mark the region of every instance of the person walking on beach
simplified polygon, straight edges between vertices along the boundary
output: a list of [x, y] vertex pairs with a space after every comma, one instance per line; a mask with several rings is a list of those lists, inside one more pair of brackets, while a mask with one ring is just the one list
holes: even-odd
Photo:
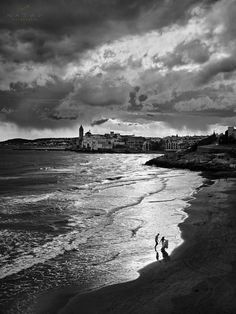
[[166, 251], [166, 250], [168, 247], [168, 240], [163, 236], [160, 241], [162, 244], [161, 252], [163, 257], [164, 262], [165, 261], [169, 261], [170, 259], [169, 255]]
[[165, 240], [164, 236], [163, 236], [160, 241], [162, 245], [162, 249], [165, 241]]
[[156, 249], [158, 244], [158, 240], [159, 234], [158, 232], [157, 235], [155, 237], [155, 250], [157, 253]]
[[165, 239], [162, 245], [163, 250], [164, 249], [167, 249], [168, 247], [168, 241], [169, 240]]
[[163, 236], [160, 241], [162, 244], [162, 249], [167, 249], [168, 247], [168, 240], [163, 237], [165, 236]]

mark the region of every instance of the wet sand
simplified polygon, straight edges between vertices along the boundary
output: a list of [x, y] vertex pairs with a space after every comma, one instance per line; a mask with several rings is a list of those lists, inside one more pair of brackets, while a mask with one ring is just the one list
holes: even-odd
[[171, 255], [169, 261], [157, 261], [140, 270], [140, 277], [136, 280], [121, 284], [109, 286], [86, 294], [79, 294], [71, 289], [56, 292], [39, 301], [35, 313], [40, 314], [45, 313], [74, 314], [137, 313], [159, 313], [164, 314], [168, 313], [189, 314], [198, 313], [231, 314], [236, 313], [236, 300], [235, 296], [236, 278], [236, 178], [223, 178], [222, 173], [220, 178], [214, 179], [214, 183], [208, 179], [208, 183], [198, 192], [195, 199], [191, 201], [191, 206], [185, 209], [189, 216], [184, 222], [179, 225], [184, 241]]

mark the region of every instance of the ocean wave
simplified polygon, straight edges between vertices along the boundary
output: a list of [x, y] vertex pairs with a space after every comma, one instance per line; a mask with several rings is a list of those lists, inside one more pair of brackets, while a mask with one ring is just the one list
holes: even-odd
[[56, 167], [52, 167], [48, 166], [50, 167], [40, 167], [40, 171], [53, 172], [66, 173], [70, 173], [74, 171], [75, 171], [75, 169], [71, 167], [61, 168]]
[[7, 180], [16, 180], [22, 178], [19, 176], [0, 176], [0, 180], [4, 180], [2, 181]]
[[85, 161], [87, 162], [82, 162], [78, 164], [81, 166], [87, 166], [93, 163], [90, 161]]
[[20, 272], [21, 271], [29, 268], [35, 265], [40, 263], [44, 263], [49, 260], [54, 258], [59, 255], [63, 254], [67, 251], [70, 251], [78, 248], [79, 244], [86, 243], [88, 237], [92, 234], [89, 230], [82, 233], [76, 232], [78, 231], [73, 231], [68, 234], [64, 235], [60, 235], [54, 238], [53, 240], [35, 248], [31, 252], [26, 252], [22, 254], [16, 258], [10, 261], [5, 265], [1, 267], [0, 272], [0, 279], [7, 277]]
[[7, 196], [3, 196], [1, 199], [3, 202], [9, 204], [7, 205], [16, 204], [34, 203], [51, 198], [56, 194], [54, 193], [44, 193], [46, 194], [34, 195], [26, 195], [28, 196], [23, 195]]

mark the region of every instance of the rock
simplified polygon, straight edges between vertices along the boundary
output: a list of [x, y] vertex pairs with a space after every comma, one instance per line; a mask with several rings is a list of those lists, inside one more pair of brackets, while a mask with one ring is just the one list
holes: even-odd
[[214, 154], [206, 154], [197, 152], [199, 153], [189, 153], [178, 155], [180, 154], [168, 154], [150, 160], [146, 162], [146, 165], [154, 165], [158, 167], [170, 168], [174, 168], [189, 169], [195, 171], [232, 171], [232, 168], [235, 168], [235, 163], [236, 165], [235, 159], [228, 159], [226, 155], [224, 159], [217, 160]]

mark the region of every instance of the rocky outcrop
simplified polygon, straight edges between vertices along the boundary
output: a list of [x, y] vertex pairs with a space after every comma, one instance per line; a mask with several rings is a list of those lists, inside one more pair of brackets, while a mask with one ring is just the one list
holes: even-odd
[[227, 154], [219, 156], [216, 154], [203, 154], [195, 152], [193, 153], [187, 153], [177, 154], [179, 153], [168, 154], [155, 158], [146, 162], [146, 165], [154, 165], [158, 167], [171, 168], [189, 169], [195, 171], [236, 171], [236, 159], [229, 156]]

